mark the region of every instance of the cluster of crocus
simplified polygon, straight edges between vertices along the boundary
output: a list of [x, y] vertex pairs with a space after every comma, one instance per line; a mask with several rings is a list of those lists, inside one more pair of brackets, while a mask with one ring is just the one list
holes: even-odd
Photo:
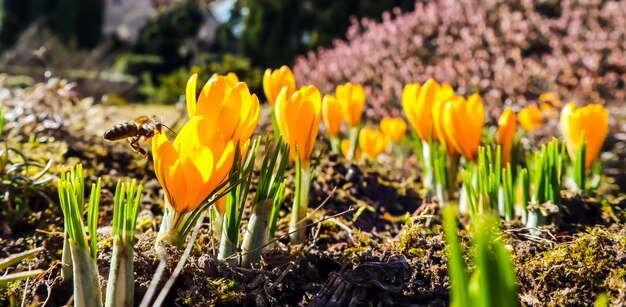
[[[452, 85], [445, 83], [441, 85], [433, 79], [429, 79], [422, 85], [415, 83], [407, 85], [404, 89], [402, 97], [403, 108], [411, 125], [421, 142], [418, 147], [421, 152], [425, 182], [430, 191], [439, 189], [438, 185], [445, 187], [455, 187], [458, 155], [463, 155], [468, 162], [475, 162], [484, 122], [484, 109], [483, 102], [479, 95], [475, 94], [467, 98], [455, 95]], [[444, 148], [447, 155], [441, 156], [440, 146]], [[440, 201], [444, 201], [445, 196], [439, 194]]]
[[[189, 80], [187, 91], [187, 108], [190, 119], [180, 131], [174, 142], [170, 142], [165, 134], [157, 134], [153, 141], [155, 172], [165, 191], [167, 207], [161, 237], [174, 241], [184, 237], [190, 229], [189, 216], [198, 219], [197, 208], [206, 208], [207, 200], [216, 201], [221, 191], [227, 188], [237, 152], [244, 156], [259, 117], [259, 101], [233, 73], [226, 76], [214, 75], [203, 88], [200, 97], [196, 97], [196, 75]], [[466, 97], [456, 95], [452, 86], [429, 79], [423, 84], [415, 83], [405, 86], [402, 96], [402, 104], [409, 123], [417, 136], [426, 186], [437, 194], [439, 201], [446, 201], [457, 184], [459, 159], [463, 157], [465, 165], [484, 166], [475, 168], [492, 183], [489, 192], [491, 198], [497, 198], [503, 185], [508, 202], [512, 203], [517, 170], [516, 132], [516, 113], [507, 107], [499, 118], [496, 139], [498, 147], [486, 147], [479, 153], [485, 117], [484, 102], [477, 93]], [[310, 85], [297, 89], [291, 70], [285, 66], [275, 71], [268, 69], [264, 76], [264, 90], [272, 109], [275, 129], [289, 146], [289, 156], [296, 164], [296, 188], [290, 226], [291, 242], [302, 242], [304, 238], [304, 218], [306, 214], [312, 171], [310, 162], [318, 132], [320, 121], [323, 121], [334, 151], [342, 151], [351, 161], [360, 153], [373, 160], [390, 146], [402, 141], [408, 125], [402, 118], [385, 118], [380, 123], [379, 129], [361, 128], [362, 111], [365, 105], [365, 91], [360, 84], [347, 83], [337, 86], [334, 95], [322, 95], [315, 86]], [[584, 157], [583, 168], [588, 169], [597, 158], [608, 129], [608, 115], [603, 106], [594, 104], [578, 109], [571, 102], [561, 112], [561, 126], [569, 153], [574, 159], [582, 150]], [[517, 116], [522, 127], [530, 132], [551, 117], [535, 105], [520, 110]], [[542, 109], [556, 109], [561, 105], [557, 95], [548, 93], [541, 96]], [[469, 172], [463, 181], [475, 185], [477, 181]], [[347, 138], [342, 139], [342, 122], [347, 126]], [[488, 164], [497, 165], [493, 173], [486, 172], [491, 168]], [[223, 202], [218, 211], [225, 211]], [[513, 211], [507, 210], [507, 216], [511, 217]], [[492, 159], [494, 151], [499, 155]]]
[[213, 76], [202, 89], [200, 96], [196, 98], [196, 74], [190, 78], [187, 87], [187, 109], [190, 119], [177, 135], [175, 141], [171, 143], [165, 133], [159, 133], [153, 138], [152, 145], [155, 173], [166, 194], [166, 210], [159, 238], [173, 243], [178, 243], [185, 238], [193, 225], [189, 220], [196, 221], [204, 206], [199, 206], [210, 199], [223, 187], [233, 164], [237, 144], [244, 153], [251, 136], [257, 125], [259, 114], [259, 102], [257, 96], [250, 93], [246, 84], [242, 82], [232, 85], [233, 80], [220, 76]]
[[380, 121], [380, 128], [383, 133], [392, 141], [396, 143], [400, 142], [404, 137], [406, 133], [407, 125], [403, 118], [398, 117], [396, 118], [385, 118]]
[[[371, 159], [375, 159], [389, 147], [399, 149], [396, 145], [405, 137], [407, 127], [404, 119], [398, 117], [396, 118], [385, 118], [380, 121], [379, 129], [363, 128], [359, 134], [359, 147], [355, 153], [362, 152], [366, 155], [365, 156]], [[343, 140], [346, 142], [342, 144], [342, 150], [344, 153], [348, 152], [350, 148], [350, 144], [348, 140]], [[397, 150], [398, 162], [401, 163], [402, 154], [401, 150]], [[355, 154], [355, 159], [358, 159], [358, 155]]]
[[366, 127], [361, 130], [359, 137], [359, 146], [362, 152], [371, 159], [375, 159], [379, 155], [387, 148], [390, 140], [389, 137], [379, 130], [374, 130]]
[[[406, 133], [406, 124], [403, 119], [399, 117], [393, 118], [384, 118], [380, 121], [380, 125], [379, 129], [374, 129], [366, 127], [359, 132], [359, 146], [356, 150], [354, 158], [359, 159], [359, 153], [362, 152], [370, 159], [374, 160], [390, 146], [390, 144], [393, 149], [397, 143], [401, 141]], [[342, 152], [346, 155], [349, 151], [351, 146], [349, 140], [344, 140], [341, 145]], [[397, 150], [398, 160], [401, 163], [401, 151]]]
[[531, 132], [543, 125], [546, 120], [555, 120], [558, 116], [558, 111], [561, 107], [561, 103], [557, 94], [552, 92], [547, 92], [540, 95], [538, 99], [539, 101], [539, 106], [534, 104], [521, 109], [518, 114], [518, 119], [521, 125], [526, 131]]
[[324, 123], [331, 139], [331, 145], [334, 141], [333, 150], [337, 153], [341, 148], [336, 144], [343, 144], [340, 140], [340, 127], [343, 120], [348, 125], [348, 138], [350, 147], [345, 155], [350, 160], [354, 159], [356, 154], [358, 142], [361, 120], [366, 98], [364, 89], [361, 84], [346, 83], [337, 86], [335, 92], [335, 96], [326, 95], [323, 102], [324, 116]]
[[365, 91], [361, 84], [345, 83], [336, 87], [336, 96], [339, 102], [340, 102], [342, 114], [345, 121], [350, 128], [354, 128], [360, 126], [362, 112], [365, 105]]

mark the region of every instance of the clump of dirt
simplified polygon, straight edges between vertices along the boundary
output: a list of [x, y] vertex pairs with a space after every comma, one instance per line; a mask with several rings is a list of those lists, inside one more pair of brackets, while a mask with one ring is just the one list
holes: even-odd
[[323, 208], [328, 211], [342, 212], [352, 207], [353, 211], [343, 215], [344, 219], [353, 221], [356, 228], [365, 231], [391, 231], [397, 233], [398, 229], [393, 221], [392, 217], [415, 211], [421, 205], [422, 201], [415, 186], [419, 186], [416, 169], [412, 172], [403, 169], [391, 168], [366, 161], [348, 161], [338, 154], [331, 154], [325, 159], [321, 160], [317, 170], [318, 176], [313, 182], [311, 204], [324, 204]]

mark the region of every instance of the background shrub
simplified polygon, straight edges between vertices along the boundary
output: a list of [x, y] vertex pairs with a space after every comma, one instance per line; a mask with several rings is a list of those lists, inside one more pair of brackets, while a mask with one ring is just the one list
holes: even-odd
[[582, 0], [549, 1], [532, 0], [503, 2], [486, 0], [442, 0], [425, 3], [417, 2], [414, 12], [402, 13], [398, 10], [383, 14], [383, 22], [373, 22], [367, 19], [353, 22], [347, 33], [348, 41], [336, 41], [332, 49], [320, 49], [296, 60], [294, 71], [299, 84], [316, 84], [323, 92], [332, 92], [336, 85], [349, 80], [365, 84], [368, 100], [367, 116], [399, 115], [400, 111], [400, 97], [404, 85], [411, 82], [422, 82], [431, 77], [441, 82], [450, 82], [460, 94], [481, 93], [486, 102], [498, 106], [510, 101], [522, 105], [537, 97], [539, 93], [550, 90], [565, 95], [567, 100], [586, 102], [607, 102], [623, 100], [625, 96], [626, 62], [626, 1]]

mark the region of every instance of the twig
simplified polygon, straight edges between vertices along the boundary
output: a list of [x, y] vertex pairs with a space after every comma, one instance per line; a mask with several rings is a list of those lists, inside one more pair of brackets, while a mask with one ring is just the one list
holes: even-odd
[[268, 291], [271, 292], [276, 286], [278, 284], [282, 281], [287, 274], [295, 265], [295, 263], [291, 262], [290, 261], [289, 265], [278, 278], [274, 281], [270, 287], [265, 289], [265, 291], [266, 295], [270, 296], [270, 293], [269, 295]]
[[519, 234], [521, 236], [534, 241], [539, 242], [543, 242], [549, 244], [552, 248], [557, 241], [556, 237], [549, 230], [537, 228], [538, 227], [519, 227], [521, 228], [507, 229], [503, 231], [506, 233], [513, 233], [525, 231], [529, 230], [533, 230], [541, 232], [547, 234], [552, 240], [538, 236], [530, 234], [523, 233]]
[[204, 217], [204, 214], [202, 214], [196, 223], [190, 239], [187, 246], [176, 267], [172, 273], [170, 277], [162, 289], [159, 295], [155, 301], [153, 306], [161, 306], [167, 295], [181, 271], [183, 267], [190, 255], [192, 249], [197, 237], [202, 224], [202, 221]]
[[140, 307], [148, 307], [149, 303], [151, 302], [156, 290], [156, 288], [161, 277], [162, 276], [167, 264], [167, 255], [168, 254], [164, 253], [160, 255], [160, 262], [150, 283], [150, 285], [145, 294], [140, 304]]
[[354, 231], [349, 227], [345, 224], [338, 221], [337, 219], [333, 218], [332, 217], [332, 221], [340, 228], [347, 232], [347, 233], [349, 237], [353, 242], [357, 240], [356, 239], [354, 236]]
[[[23, 295], [22, 297], [21, 306], [24, 307], [26, 302], [26, 296], [28, 288], [28, 286], [30, 278], [27, 278], [25, 282]], [[32, 270], [32, 267], [29, 263], [29, 267], [28, 269], [29, 271]]]

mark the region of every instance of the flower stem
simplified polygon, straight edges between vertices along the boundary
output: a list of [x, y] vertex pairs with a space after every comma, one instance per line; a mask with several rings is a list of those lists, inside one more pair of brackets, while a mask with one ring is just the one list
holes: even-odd
[[424, 169], [423, 173], [424, 173], [423, 183], [428, 189], [430, 194], [432, 193], [436, 185], [434, 172], [433, 157], [433, 153], [432, 151], [434, 146], [426, 141], [422, 141], [422, 153]]
[[252, 212], [244, 236], [242, 246], [243, 253], [242, 262], [242, 267], [249, 267], [254, 263], [259, 261], [264, 250], [263, 246], [265, 246], [269, 239], [269, 221], [273, 206], [273, 199], [266, 199], [252, 206]]
[[331, 149], [333, 153], [339, 153], [341, 152], [340, 145], [341, 141], [339, 137], [337, 136], [331, 136], [330, 139]]
[[357, 147], [360, 129], [359, 125], [354, 127], [350, 127], [349, 133], [350, 149], [347, 156], [346, 156], [348, 160], [352, 161], [354, 159]]
[[272, 124], [275, 140], [279, 140], [280, 138], [281, 133], [279, 128], [275, 113], [274, 108], [271, 109], [271, 114]]
[[304, 220], [308, 208], [311, 173], [308, 162], [305, 165], [303, 162], [297, 170], [296, 183], [296, 191], [292, 208], [291, 217], [289, 228], [290, 237], [290, 241], [295, 244], [301, 243], [305, 240], [306, 231], [305, 227], [306, 223]]

